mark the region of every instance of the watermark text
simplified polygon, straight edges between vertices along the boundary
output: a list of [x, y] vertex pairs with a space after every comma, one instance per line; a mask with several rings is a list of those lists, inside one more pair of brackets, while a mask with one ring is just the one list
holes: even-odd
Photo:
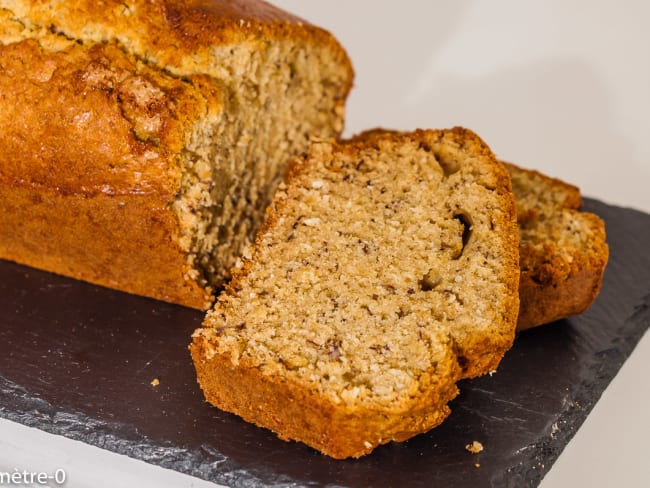
[[8, 472], [4, 471], [0, 471], [0, 486], [15, 485], [45, 485], [52, 482], [58, 485], [65, 483], [66, 477], [66, 473], [64, 469], [58, 468], [53, 474], [45, 472], [40, 472], [25, 470], [19, 470], [16, 468], [12, 471]]

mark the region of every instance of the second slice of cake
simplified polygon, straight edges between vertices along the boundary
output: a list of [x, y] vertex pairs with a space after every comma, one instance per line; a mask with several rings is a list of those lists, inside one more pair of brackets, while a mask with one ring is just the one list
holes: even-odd
[[275, 198], [249, 259], [245, 261], [195, 335], [191, 349], [200, 383], [209, 402], [244, 419], [275, 431], [281, 438], [299, 440], [335, 458], [358, 457], [391, 440], [403, 440], [438, 425], [450, 413], [447, 404], [457, 393], [456, 381], [494, 370], [514, 339], [518, 307], [518, 242], [514, 199], [506, 172], [479, 137], [462, 128], [445, 131], [423, 131], [400, 135], [391, 134], [355, 144], [314, 143], [308, 156], [290, 165], [287, 180]]

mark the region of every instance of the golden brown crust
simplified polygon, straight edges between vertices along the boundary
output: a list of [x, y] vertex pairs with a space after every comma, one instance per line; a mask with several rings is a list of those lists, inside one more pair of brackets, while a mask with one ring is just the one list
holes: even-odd
[[607, 246], [604, 222], [597, 215], [580, 212], [581, 218], [588, 222], [593, 235], [590, 249], [580, 252], [572, 252], [567, 260], [567, 252], [559, 253], [556, 245], [551, 241], [541, 247], [523, 243], [520, 249], [521, 262], [520, 295], [521, 303], [517, 330], [524, 330], [582, 313], [591, 306], [601, 289], [603, 276], [608, 260], [609, 251]]
[[48, 189], [25, 186], [3, 186], [0, 202], [0, 256], [13, 261], [112, 288], [201, 309], [211, 303], [211, 295], [194, 281], [185, 279], [184, 275], [189, 269], [185, 255], [170, 238], [177, 230], [178, 223], [170, 211], [155, 198], [147, 196], [127, 195], [117, 198], [107, 195], [66, 195]]
[[203, 309], [211, 302], [209, 289], [185, 277], [190, 268], [175, 239], [178, 233], [178, 223], [169, 206], [178, 188], [181, 170], [176, 155], [183, 143], [183, 134], [192, 120], [207, 110], [220, 111], [219, 90], [202, 80], [203, 90], [199, 93], [190, 85], [137, 65], [113, 45], [98, 45], [88, 50], [73, 43], [65, 50], [54, 53], [43, 50], [34, 39], [0, 47], [0, 125], [3, 129], [0, 138], [3, 155], [0, 171], [1, 199], [0, 257], [114, 288]]
[[[3, 162], [0, 168], [0, 177], [6, 184], [39, 186], [54, 189], [63, 194], [104, 195], [143, 194], [155, 195], [163, 202], [172, 198], [179, 184], [181, 167], [171, 156], [183, 147], [185, 134], [194, 118], [208, 109], [220, 111], [219, 90], [215, 84], [200, 94], [189, 84], [167, 77], [136, 63], [113, 45], [97, 45], [88, 50], [72, 43], [66, 51], [48, 52], [32, 39], [0, 47], [0, 91]], [[148, 94], [136, 98], [145, 89]]]
[[430, 374], [427, 382], [423, 382], [421, 393], [405, 411], [396, 407], [393, 412], [382, 412], [381, 416], [368, 409], [347, 409], [330, 401], [316, 392], [307, 390], [284, 377], [277, 375], [272, 376], [261, 373], [259, 367], [242, 364], [234, 365], [227, 355], [210, 356], [206, 342], [201, 338], [195, 338], [190, 348], [199, 381], [208, 401], [226, 411], [235, 413], [247, 421], [272, 430], [283, 440], [297, 439], [329, 456], [338, 459], [362, 456], [369, 453], [379, 445], [394, 441], [402, 441], [439, 425], [450, 413], [447, 403], [459, 393], [454, 381], [459, 377], [460, 372], [455, 362], [449, 362], [448, 369]]
[[33, 27], [48, 29], [55, 25], [54, 31], [69, 38], [91, 40], [95, 42], [117, 41], [137, 56], [151, 63], [184, 74], [202, 72], [212, 75], [210, 65], [211, 50], [217, 45], [257, 44], [259, 49], [269, 48], [269, 40], [289, 40], [299, 43], [324, 45], [332, 54], [334, 62], [346, 71], [347, 86], [342, 101], [344, 101], [352, 85], [353, 72], [351, 63], [343, 48], [331, 34], [261, 0], [124, 0], [110, 0], [99, 2], [92, 0], [60, 1], [53, 9], [50, 1], [0, 0], [0, 8], [6, 8]]

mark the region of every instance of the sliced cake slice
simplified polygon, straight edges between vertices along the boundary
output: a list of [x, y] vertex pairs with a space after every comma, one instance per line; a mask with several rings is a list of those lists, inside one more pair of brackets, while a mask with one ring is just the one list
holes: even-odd
[[583, 312], [593, 303], [601, 288], [603, 275], [608, 259], [608, 251], [604, 222], [596, 215], [586, 212], [580, 212], [581, 196], [578, 188], [555, 178], [508, 163], [504, 163], [511, 176], [513, 191], [516, 198], [520, 239], [520, 311], [517, 329], [522, 330], [571, 316]]
[[[523, 330], [584, 312], [593, 303], [601, 288], [603, 275], [608, 259], [608, 251], [604, 222], [595, 214], [580, 211], [582, 201], [580, 191], [576, 186], [533, 170], [525, 169], [510, 163], [502, 162], [510, 175], [517, 208], [520, 239], [520, 312], [518, 320], [518, 330]], [[353, 144], [400, 132], [394, 130], [375, 128], [360, 133], [345, 142]]]
[[514, 337], [518, 307], [518, 244], [514, 200], [506, 170], [495, 159], [487, 146], [472, 132], [460, 128], [444, 131], [421, 131], [401, 135], [391, 134], [355, 144], [313, 143], [309, 154], [290, 165], [286, 182], [277, 193], [252, 250], [194, 336], [190, 347], [201, 386], [209, 403], [277, 433], [281, 439], [301, 441], [334, 458], [358, 457], [391, 440], [401, 441], [436, 426], [450, 413], [447, 404], [457, 393], [456, 382], [462, 378], [483, 374], [495, 369]]

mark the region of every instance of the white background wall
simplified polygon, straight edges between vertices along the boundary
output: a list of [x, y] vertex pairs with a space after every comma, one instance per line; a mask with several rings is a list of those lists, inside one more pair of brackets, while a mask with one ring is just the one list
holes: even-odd
[[278, 0], [273, 3], [331, 30], [348, 50], [356, 70], [356, 82], [348, 104], [347, 134], [377, 126], [405, 129], [462, 125], [477, 131], [501, 158], [543, 170], [579, 185], [585, 194], [605, 201], [650, 210], [650, 1], [558, 0], [533, 1], [511, 0], [330, 0], [324, 1]]

